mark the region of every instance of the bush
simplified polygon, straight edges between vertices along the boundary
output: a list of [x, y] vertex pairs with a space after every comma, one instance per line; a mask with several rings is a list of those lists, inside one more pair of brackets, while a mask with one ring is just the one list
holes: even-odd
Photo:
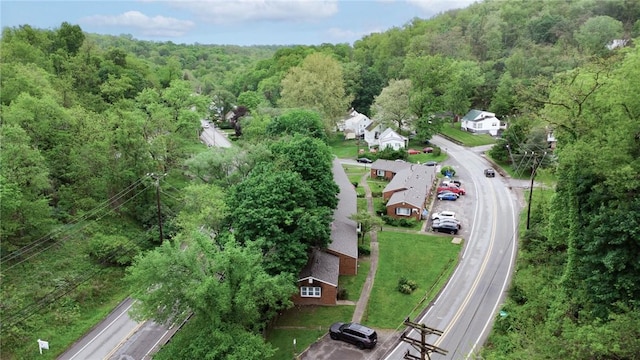
[[140, 252], [140, 247], [131, 240], [124, 236], [112, 235], [96, 234], [91, 241], [89, 245], [89, 256], [100, 263], [107, 265], [126, 266], [131, 264], [136, 255]]
[[338, 291], [337, 296], [337, 300], [347, 300], [348, 298], [348, 290], [345, 288], [339, 288]]
[[446, 176], [448, 172], [450, 172], [452, 177], [455, 176], [456, 171], [455, 170], [452, 166], [443, 166], [440, 172], [441, 172], [441, 174]]
[[406, 294], [410, 294], [418, 288], [416, 287], [418, 287], [416, 282], [412, 280], [409, 280], [404, 276], [399, 279], [397, 289], [402, 293]]
[[399, 219], [391, 217], [387, 215], [383, 215], [382, 218], [385, 223], [385, 224], [396, 227], [405, 227], [410, 228], [415, 226], [417, 221], [415, 219], [411, 218], [410, 219], [404, 218], [399, 218]]
[[369, 247], [361, 245], [359, 245], [358, 248], [358, 252], [360, 256], [366, 256], [370, 255], [371, 251]]

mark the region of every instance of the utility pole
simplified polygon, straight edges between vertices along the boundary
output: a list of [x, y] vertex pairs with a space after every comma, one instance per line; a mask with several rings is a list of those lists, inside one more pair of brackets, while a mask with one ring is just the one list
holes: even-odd
[[531, 177], [530, 184], [530, 190], [528, 204], [527, 218], [526, 229], [529, 230], [530, 228], [530, 218], [532, 198], [535, 177], [540, 164], [546, 155], [546, 152], [544, 152], [542, 160], [538, 161], [538, 159], [536, 154], [534, 151], [533, 156], [533, 164]]
[[431, 360], [430, 355], [431, 353], [435, 353], [443, 355], [447, 355], [448, 351], [426, 342], [427, 335], [435, 335], [440, 336], [444, 333], [440, 330], [428, 327], [424, 324], [412, 322], [407, 318], [404, 322], [404, 326], [408, 326], [420, 332], [421, 336], [420, 340], [414, 339], [408, 336], [407, 334], [409, 330], [405, 331], [401, 336], [401, 340], [413, 346], [415, 349], [420, 351], [420, 357], [411, 354], [409, 349], [404, 355], [404, 359], [417, 360]]
[[166, 174], [162, 174], [148, 173], [150, 174], [146, 174], [154, 179], [155, 179], [156, 192], [157, 214], [159, 229], [159, 239], [161, 244], [163, 240], [163, 230], [162, 219], [161, 208], [160, 193], [160, 189], [159, 182], [162, 177], [166, 176]]

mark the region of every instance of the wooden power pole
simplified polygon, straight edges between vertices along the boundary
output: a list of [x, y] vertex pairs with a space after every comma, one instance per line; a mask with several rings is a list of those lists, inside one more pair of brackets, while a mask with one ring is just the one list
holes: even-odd
[[411, 354], [409, 349], [404, 355], [404, 359], [419, 360], [431, 360], [430, 354], [435, 353], [443, 355], [447, 355], [448, 351], [426, 342], [427, 335], [434, 335], [441, 336], [443, 332], [420, 323], [411, 322], [408, 317], [404, 322], [404, 325], [408, 326], [419, 332], [421, 336], [420, 340], [414, 339], [407, 335], [408, 331], [402, 334], [401, 340], [413, 346], [416, 350], [420, 351], [420, 357]]

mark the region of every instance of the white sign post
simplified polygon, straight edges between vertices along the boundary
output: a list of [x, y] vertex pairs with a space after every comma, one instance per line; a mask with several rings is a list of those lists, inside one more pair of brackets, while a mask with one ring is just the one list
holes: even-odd
[[37, 340], [39, 347], [39, 351], [41, 355], [43, 349], [49, 350], [49, 343], [46, 341], [39, 339]]

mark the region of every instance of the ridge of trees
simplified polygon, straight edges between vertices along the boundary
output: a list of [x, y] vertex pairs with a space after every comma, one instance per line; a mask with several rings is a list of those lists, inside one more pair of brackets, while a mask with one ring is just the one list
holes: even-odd
[[[559, 148], [546, 159], [559, 180], [553, 196], [533, 208], [533, 226], [523, 236], [519, 270], [505, 307], [510, 315], [498, 321], [485, 353], [490, 358], [596, 357], [630, 359], [640, 351], [638, 331], [638, 200], [638, 80], [638, 49], [609, 50], [605, 45], [612, 39], [635, 39], [640, 33], [640, 4], [623, 0], [601, 1], [558, 2], [487, 1], [444, 13], [429, 20], [415, 19], [400, 27], [366, 36], [354, 44], [251, 48], [142, 42], [130, 38], [85, 34], [79, 26], [64, 23], [56, 30], [37, 30], [28, 25], [3, 29], [0, 92], [2, 136], [0, 246], [3, 254], [14, 254], [20, 262], [47, 255], [44, 251], [21, 253], [35, 244], [62, 247], [71, 238], [86, 236], [97, 240], [74, 250], [91, 257], [83, 266], [123, 267], [134, 261], [129, 274], [131, 282], [154, 280], [150, 273], [164, 263], [186, 277], [167, 278], [166, 289], [176, 282], [176, 293], [152, 294], [139, 314], [149, 316], [160, 304], [171, 310], [174, 294], [184, 300], [179, 310], [165, 313], [167, 319], [203, 308], [209, 295], [223, 292], [237, 308], [256, 320], [255, 327], [218, 321], [220, 313], [200, 311], [194, 316], [194, 333], [211, 331], [223, 346], [206, 350], [208, 340], [198, 336], [195, 348], [166, 350], [177, 357], [251, 358], [255, 348], [268, 355], [272, 350], [256, 335], [274, 311], [286, 307], [292, 279], [278, 274], [297, 274], [309, 249], [326, 245], [336, 188], [327, 177], [330, 155], [324, 142], [343, 105], [367, 114], [391, 112], [385, 97], [400, 80], [411, 84], [403, 103], [413, 116], [387, 119], [429, 138], [444, 122], [473, 108], [489, 109], [509, 122], [509, 128], [491, 154], [500, 161], [522, 163], [526, 171], [536, 171], [531, 153], [547, 152], [546, 131], [553, 128]], [[206, 151], [192, 157], [202, 118], [220, 121], [235, 106], [248, 108], [246, 116], [234, 120], [243, 126], [237, 149]], [[11, 284], [28, 265], [10, 259], [17, 269], [3, 275], [3, 312], [30, 309], [29, 294], [46, 295], [75, 284], [72, 276], [51, 284], [39, 279], [19, 290]], [[259, 310], [230, 296], [238, 284], [225, 276], [249, 276], [227, 265], [250, 262], [256, 285], [274, 287]], [[174, 242], [160, 246], [155, 186], [145, 174], [153, 172], [182, 181], [187, 177], [194, 181], [166, 193], [160, 213], [166, 237]], [[0, 349], [10, 359], [39, 324], [32, 320], [3, 328]], [[289, 96], [310, 88], [290, 80], [295, 76], [308, 82], [321, 81], [344, 91], [345, 104], [338, 104], [325, 93], [315, 103]], [[110, 220], [104, 228], [85, 227], [80, 234], [70, 232], [76, 219], [106, 221], [97, 212], [106, 202]], [[82, 295], [64, 294], [65, 304], [82, 304], [105, 293], [84, 291]], [[79, 305], [53, 311], [53, 318], [75, 319]], [[306, 60], [331, 66], [333, 76], [324, 80]], [[233, 346], [228, 335], [246, 336], [246, 346]], [[279, 192], [309, 195], [296, 199], [278, 197]], [[128, 229], [115, 226], [119, 221], [136, 224]], [[108, 281], [114, 272], [92, 280]], [[256, 295], [238, 290], [247, 300]], [[262, 201], [260, 209], [248, 199]], [[191, 292], [184, 288], [197, 279]]]

